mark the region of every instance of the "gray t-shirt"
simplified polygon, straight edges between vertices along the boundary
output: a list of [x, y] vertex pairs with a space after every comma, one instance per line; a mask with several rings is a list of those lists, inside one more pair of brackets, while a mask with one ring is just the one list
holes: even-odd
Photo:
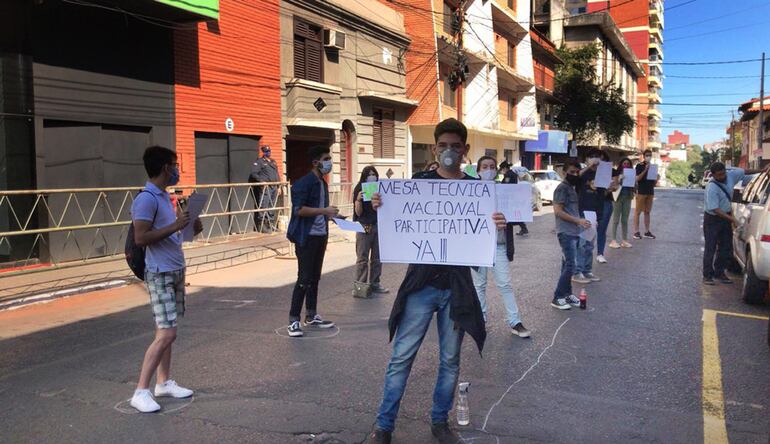
[[[319, 215], [315, 217], [313, 224], [309, 233], [309, 235], [314, 236], [323, 236], [327, 235], [327, 227], [326, 216], [322, 215]], [[324, 198], [324, 187], [321, 183], [320, 192], [319, 208], [325, 208], [327, 205]]]
[[[578, 205], [578, 195], [574, 187], [566, 182], [562, 182], [557, 186], [553, 196], [553, 203], [563, 205], [564, 211], [571, 216], [578, 218], [580, 217]], [[579, 236], [580, 232], [580, 227], [573, 223], [564, 220], [556, 216], [555, 219], [555, 226], [557, 234], [565, 234], [573, 236]]]

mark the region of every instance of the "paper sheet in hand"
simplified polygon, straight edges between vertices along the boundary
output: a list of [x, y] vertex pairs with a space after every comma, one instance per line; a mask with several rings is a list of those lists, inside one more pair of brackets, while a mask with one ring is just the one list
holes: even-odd
[[358, 233], [365, 233], [364, 227], [358, 222], [348, 221], [344, 219], [340, 218], [333, 218], [333, 220], [337, 225], [341, 229], [345, 231], [352, 231]]
[[363, 201], [371, 201], [373, 194], [377, 192], [378, 186], [378, 182], [366, 182], [362, 183]]
[[194, 223], [199, 217], [204, 208], [206, 203], [208, 200], [208, 195], [195, 192], [189, 196], [186, 212], [189, 212], [190, 222], [182, 231], [183, 237], [183, 241], [189, 242], [193, 241], [194, 235]]
[[465, 180], [403, 179], [380, 180], [379, 192], [383, 203], [378, 210], [378, 231], [381, 263], [394, 263], [479, 266], [489, 267], [493, 265], [496, 247], [497, 230], [492, 218], [495, 208], [495, 184], [488, 181]]
[[584, 211], [584, 218], [591, 223], [591, 227], [587, 229], [581, 229], [580, 237], [588, 241], [593, 241], [597, 234], [597, 216], [596, 212], [590, 211]]
[[650, 164], [649, 167], [646, 178], [648, 180], [658, 181], [658, 165], [656, 164]]
[[635, 169], [631, 168], [624, 168], [623, 172], [623, 176], [622, 187], [634, 187], [636, 183], [636, 173]]
[[514, 184], [495, 184], [496, 192], [497, 210], [504, 214], [507, 222], [533, 222], [532, 199], [532, 191], [530, 182]]
[[597, 169], [594, 181], [594, 187], [601, 188], [608, 189], [612, 180], [612, 162], [607, 162], [601, 161]]

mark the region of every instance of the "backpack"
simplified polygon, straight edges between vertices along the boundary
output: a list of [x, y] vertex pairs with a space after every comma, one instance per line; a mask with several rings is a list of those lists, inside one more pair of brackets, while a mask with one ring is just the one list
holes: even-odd
[[[129, 227], [125, 244], [125, 258], [129, 267], [135, 276], [141, 280], [144, 280], [146, 263], [145, 265], [146, 247], [140, 247], [135, 243], [134, 234], [134, 225], [133, 219]], [[156, 209], [152, 220], [153, 224], [157, 214], [158, 208], [157, 197], [156, 200]], [[147, 192], [147, 190], [143, 190], [136, 194], [137, 196], [143, 192]]]

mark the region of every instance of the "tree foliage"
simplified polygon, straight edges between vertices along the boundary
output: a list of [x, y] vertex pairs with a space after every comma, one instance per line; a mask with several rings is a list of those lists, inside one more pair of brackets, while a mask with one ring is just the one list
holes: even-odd
[[685, 187], [688, 183], [688, 176], [693, 169], [690, 163], [682, 161], [672, 161], [669, 165], [666, 171], [666, 176], [668, 180], [678, 187]]
[[609, 144], [618, 144], [623, 134], [633, 131], [635, 121], [628, 113], [629, 105], [623, 98], [623, 89], [615, 86], [613, 81], [602, 84], [598, 81], [594, 64], [599, 54], [599, 48], [596, 44], [570, 49], [564, 47], [558, 50], [558, 55], [564, 62], [557, 67], [555, 79], [556, 95], [564, 102], [556, 107], [556, 121], [559, 127], [572, 133], [577, 141], [587, 143], [601, 134]]

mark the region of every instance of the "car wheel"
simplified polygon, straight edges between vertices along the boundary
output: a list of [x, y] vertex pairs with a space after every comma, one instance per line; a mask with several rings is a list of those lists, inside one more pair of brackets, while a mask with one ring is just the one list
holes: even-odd
[[762, 280], [756, 275], [754, 270], [750, 252], [747, 250], [746, 263], [746, 269], [744, 275], [744, 283], [742, 291], [742, 299], [748, 304], [759, 304], [763, 302], [767, 293], [768, 283]]

